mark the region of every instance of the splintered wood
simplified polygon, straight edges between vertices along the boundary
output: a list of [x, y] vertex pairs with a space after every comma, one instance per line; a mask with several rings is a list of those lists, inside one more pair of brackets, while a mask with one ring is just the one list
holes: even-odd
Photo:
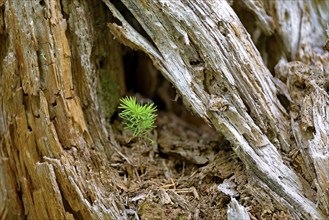
[[[295, 148], [300, 142], [291, 135], [291, 115], [282, 105], [277, 97], [279, 83], [270, 73], [246, 30], [235, 13], [226, 1], [145, 1], [141, 4], [132, 0], [121, 0], [138, 21], [149, 37], [147, 39], [131, 26], [117, 8], [109, 0], [104, 0], [111, 12], [121, 22], [107, 24], [112, 32], [120, 42], [135, 49], [139, 49], [149, 55], [154, 64], [179, 92], [185, 105], [190, 109], [210, 123], [232, 143], [235, 152], [249, 170], [262, 181], [261, 187], [265, 187], [274, 200], [278, 203], [284, 203], [286, 208], [297, 218], [316, 219], [324, 219], [323, 207], [327, 206], [325, 199], [320, 210], [315, 201], [304, 195], [303, 190], [312, 191], [310, 185], [304, 184], [298, 173], [284, 162], [282, 156]], [[305, 37], [307, 31], [315, 37], [321, 36], [322, 30], [312, 31], [309, 21], [300, 21], [305, 23], [305, 30], [293, 24], [295, 18], [301, 19], [304, 7], [310, 9], [310, 13], [314, 15], [314, 8], [309, 4], [302, 1], [294, 2], [288, 1], [286, 5], [279, 1], [273, 1], [268, 5], [257, 1], [246, 1], [243, 7], [255, 14], [259, 22], [258, 26], [267, 35], [273, 34], [273, 29], [277, 28], [278, 33], [283, 39], [285, 50], [280, 54], [286, 53], [291, 60], [300, 57], [309, 57], [307, 44], [324, 47], [318, 42], [311, 43], [309, 38]], [[319, 114], [325, 114], [326, 109], [313, 107], [313, 112], [320, 118]], [[324, 95], [318, 92], [310, 99], [315, 103], [315, 97], [320, 98], [317, 102], [325, 105], [319, 96]], [[315, 164], [311, 166], [318, 170], [318, 177], [322, 179], [320, 166]], [[267, 14], [278, 13], [276, 20]], [[317, 132], [319, 140], [327, 140], [322, 138], [323, 134]], [[319, 152], [312, 153], [314, 159]], [[269, 11], [269, 5], [276, 11]], [[317, 19], [313, 21], [321, 27]], [[283, 81], [281, 90], [286, 87]], [[325, 167], [326, 162], [319, 162]], [[325, 186], [323, 180], [321, 190]], [[287, 28], [292, 26], [292, 32]], [[306, 148], [310, 149], [307, 143]]]
[[[120, 201], [112, 185], [111, 178], [117, 174], [111, 172], [110, 166], [104, 166], [109, 156], [113, 153], [107, 138], [108, 133], [100, 120], [96, 95], [97, 77], [96, 63], [103, 62], [113, 64], [110, 69], [105, 63], [102, 67], [104, 72], [110, 72], [123, 77], [120, 46], [106, 28], [106, 11], [102, 2], [87, 4], [70, 5], [56, 1], [38, 1], [34, 2], [5, 0], [0, 2], [0, 142], [0, 219], [74, 219], [78, 218], [89, 219], [125, 219], [126, 215], [118, 211], [117, 205], [113, 201]], [[114, 52], [120, 60], [108, 59], [104, 50]], [[103, 24], [106, 31], [93, 30], [97, 19], [98, 25]], [[95, 47], [96, 39], [93, 34], [104, 37]], [[70, 19], [65, 18], [64, 12], [70, 15]]]
[[[329, 219], [329, 101], [329, 62], [328, 45], [329, 1], [235, 0], [177, 0], [29, 1], [0, 0], [0, 217], [6, 219], [126, 219], [132, 218], [153, 219], [155, 215], [163, 219], [236, 219]], [[186, 107], [207, 123], [201, 127], [188, 125], [173, 117], [159, 115], [159, 128], [153, 134], [154, 144], [140, 152], [137, 144], [121, 141], [114, 124], [117, 105], [125, 90], [124, 56], [127, 48], [123, 50], [119, 42], [135, 50], [140, 50], [151, 59], [155, 68], [144, 85], [149, 95], [160, 93], [159, 98], [170, 100], [166, 89], [152, 85], [158, 71], [174, 86]], [[137, 68], [138, 77], [144, 77], [143, 69], [152, 66], [146, 58], [145, 63]], [[138, 158], [145, 159], [140, 169], [135, 166]], [[209, 125], [217, 130], [203, 128]]]

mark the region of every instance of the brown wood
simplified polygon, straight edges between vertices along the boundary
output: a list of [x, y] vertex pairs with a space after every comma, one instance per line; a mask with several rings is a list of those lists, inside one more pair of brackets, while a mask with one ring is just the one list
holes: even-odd
[[[98, 87], [100, 92], [106, 92], [112, 82], [117, 87], [122, 86], [119, 94], [112, 93], [114, 107], [125, 88], [123, 82], [123, 67], [120, 46], [106, 28], [107, 15], [99, 1], [86, 3], [50, 1], [10, 1], [1, 2], [1, 53], [0, 58], [1, 62], [0, 97], [1, 106], [0, 115], [0, 141], [1, 145], [0, 186], [1, 192], [0, 213], [1, 219], [20, 219], [25, 216], [29, 219], [116, 219], [125, 218], [125, 214], [119, 211], [115, 202], [118, 195], [110, 179], [117, 174], [106, 164], [113, 150], [107, 138], [108, 135], [100, 116], [111, 114], [103, 107], [100, 111], [99, 103], [104, 103], [102, 94], [96, 95]], [[98, 83], [100, 77], [107, 77], [107, 87]], [[103, 29], [94, 29], [97, 21], [99, 25], [103, 25]], [[68, 21], [64, 16], [70, 15]], [[113, 57], [106, 54], [113, 53]]]
[[[124, 75], [123, 52], [119, 42], [135, 50], [140, 50], [150, 57], [154, 65], [177, 90], [186, 107], [209, 123], [233, 145], [234, 155], [218, 155], [226, 160], [237, 157], [243, 162], [249, 183], [245, 185], [248, 193], [270, 210], [278, 210], [287, 213], [294, 219], [326, 219], [329, 215], [329, 191], [328, 88], [329, 56], [323, 47], [326, 43], [327, 36], [325, 28], [329, 21], [327, 1], [311, 1], [248, 0], [244, 1], [200, 0], [147, 0], [143, 1], [121, 0], [124, 6], [113, 5], [112, 1], [28, 1], [0, 0], [0, 218], [6, 219], [128, 219], [128, 214], [138, 215], [124, 207], [127, 199], [119, 193], [127, 187], [119, 181], [117, 170], [111, 167], [112, 156], [116, 153], [126, 161], [127, 172], [134, 173], [131, 161], [118, 150], [116, 140], [108, 121], [112, 117], [121, 96], [126, 92]], [[172, 152], [169, 145], [180, 144], [179, 153], [197, 164], [204, 164], [214, 159], [214, 155], [199, 156], [197, 150], [199, 145], [183, 141], [168, 141], [159, 139], [159, 143], [168, 144], [167, 152]], [[195, 211], [176, 192], [160, 190], [162, 204], [176, 203], [189, 212]], [[246, 209], [230, 194], [226, 194], [232, 200], [227, 210], [229, 220], [239, 215], [246, 219], [250, 218]], [[201, 172], [220, 172], [220, 167], [228, 163], [232, 166], [228, 175], [220, 176], [226, 180], [235, 171], [234, 164], [217, 159]], [[198, 201], [200, 196], [194, 187], [186, 191], [191, 192]], [[191, 153], [185, 148], [192, 145], [195, 151]], [[132, 15], [122, 13], [125, 7]], [[137, 20], [132, 22], [126, 16], [132, 16]], [[159, 212], [159, 216], [165, 216], [164, 212]], [[193, 213], [195, 219], [199, 213]]]

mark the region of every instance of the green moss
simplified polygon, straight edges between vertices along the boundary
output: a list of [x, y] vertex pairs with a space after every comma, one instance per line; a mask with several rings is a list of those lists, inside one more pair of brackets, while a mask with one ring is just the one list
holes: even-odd
[[119, 104], [120, 99], [121, 95], [120, 93], [121, 89], [118, 82], [116, 77], [113, 77], [108, 73], [104, 70], [99, 70], [99, 74], [100, 78], [99, 77], [98, 94], [101, 113], [106, 119], [112, 118], [111, 117], [116, 110], [116, 109]]

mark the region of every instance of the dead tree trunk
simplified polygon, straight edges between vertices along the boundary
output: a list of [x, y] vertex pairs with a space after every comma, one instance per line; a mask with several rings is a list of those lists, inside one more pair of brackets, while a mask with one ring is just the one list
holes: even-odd
[[[146, 1], [142, 4], [133, 0], [122, 0], [127, 9], [133, 14], [148, 35], [149, 39], [145, 38], [128, 23], [117, 8], [107, 0], [103, 0], [120, 23], [110, 23], [109, 27], [114, 35], [124, 44], [143, 51], [151, 57], [155, 65], [178, 90], [186, 106], [209, 122], [233, 144], [235, 152], [259, 182], [259, 186], [276, 202], [288, 208], [294, 216], [307, 219], [324, 219], [328, 214], [328, 174], [327, 170], [329, 159], [327, 137], [327, 105], [328, 96], [326, 89], [328, 57], [321, 48], [318, 52], [312, 47], [320, 48], [325, 44], [324, 20], [328, 21], [327, 15], [318, 13], [328, 8], [327, 4], [318, 5], [315, 1], [283, 2], [267, 1], [244, 1], [243, 6], [252, 12], [258, 20], [258, 29], [269, 35], [276, 31], [282, 51], [275, 50], [273, 55], [288, 60], [300, 60], [307, 64], [282, 61], [276, 72], [278, 76], [284, 77], [281, 81], [277, 77], [273, 77], [265, 65], [250, 36], [227, 1]], [[301, 167], [308, 168], [299, 172], [291, 167], [285, 157], [289, 157], [295, 151], [300, 151], [302, 156]], [[281, 92], [291, 103], [292, 109], [285, 109], [277, 97]], [[271, 51], [267, 51], [266, 56], [271, 59]], [[307, 195], [314, 194], [318, 193], [316, 199]], [[316, 66], [311, 66], [311, 62], [316, 62]]]
[[[145, 52], [162, 73], [176, 88], [186, 106], [212, 125], [232, 143], [234, 151], [248, 170], [249, 177], [256, 183], [249, 191], [258, 201], [265, 201], [279, 210], [290, 212], [292, 217], [298, 219], [326, 219], [329, 215], [329, 176], [327, 172], [329, 165], [328, 73], [328, 53], [323, 50], [326, 38], [325, 27], [329, 19], [327, 1], [275, 1], [257, 0], [235, 1], [230, 6], [227, 1], [177, 0], [127, 0], [115, 1], [103, 0], [107, 7], [100, 1], [52, 1], [48, 0], [32, 1], [0, 0], [0, 219], [119, 219], [128, 219], [124, 207], [125, 201], [113, 176], [119, 175], [110, 167], [110, 156], [117, 150], [111, 131], [103, 120], [112, 115], [122, 94], [125, 90], [121, 47], [116, 40], [132, 48]], [[229, 220], [238, 216], [248, 219], [248, 212], [233, 198], [228, 208]], [[129, 11], [137, 21], [128, 23], [124, 10]], [[142, 28], [146, 35], [138, 31]], [[254, 19], [245, 18], [246, 14]]]
[[114, 149], [107, 139], [108, 135], [100, 116], [112, 114], [124, 89], [121, 47], [113, 38], [106, 26], [107, 14], [101, 1], [22, 1], [1, 1], [0, 9], [0, 101], [1, 105], [0, 116], [0, 213], [1, 219], [82, 219], [125, 219], [126, 215], [117, 208], [123, 203], [111, 181], [112, 177], [117, 175], [106, 162]]

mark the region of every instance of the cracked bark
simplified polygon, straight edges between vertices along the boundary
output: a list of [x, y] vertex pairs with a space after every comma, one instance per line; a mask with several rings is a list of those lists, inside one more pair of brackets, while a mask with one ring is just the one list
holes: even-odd
[[[121, 200], [111, 182], [111, 176], [117, 175], [107, 164], [108, 158], [113, 152], [113, 148], [107, 139], [108, 133], [101, 119], [100, 114], [104, 118], [111, 113], [111, 109], [101, 108], [104, 86], [99, 84], [99, 78], [107, 76], [107, 83], [114, 82], [117, 87], [122, 86], [114, 96], [116, 100], [112, 102], [114, 109], [123, 90], [123, 70], [120, 46], [106, 28], [107, 15], [101, 2], [57, 1], [7, 1], [1, 2], [1, 25], [0, 32], [1, 48], [0, 63], [1, 69], [0, 94], [0, 135], [1, 150], [0, 173], [0, 217], [7, 219], [80, 219], [126, 219], [125, 213], [119, 211]], [[96, 26], [105, 26], [101, 32]]]
[[[141, 50], [148, 54], [156, 66], [163, 74], [178, 90], [186, 106], [210, 123], [234, 145], [234, 150], [245, 165], [256, 177], [262, 181], [263, 187], [277, 203], [282, 203], [298, 218], [324, 219], [323, 209], [328, 214], [326, 209], [328, 196], [323, 195], [322, 208], [317, 207], [315, 201], [305, 195], [303, 191], [313, 191], [310, 187], [312, 180], [308, 184], [303, 184], [303, 178], [291, 167], [284, 161], [282, 156], [296, 148], [308, 148], [302, 157], [311, 161], [308, 165], [317, 171], [312, 176], [317, 179], [318, 188], [322, 193], [327, 186], [327, 175], [323, 169], [328, 161], [328, 153], [323, 152], [321, 160], [313, 154], [324, 147], [316, 148], [306, 143], [309, 139], [315, 142], [320, 137], [309, 135], [307, 139], [300, 131], [296, 129], [294, 123], [290, 124], [291, 116], [282, 106], [277, 96], [279, 92], [278, 83], [264, 64], [258, 51], [246, 30], [235, 13], [226, 1], [146, 1], [142, 4], [129, 0], [121, 1], [139, 22], [151, 40], [142, 35], [128, 23], [117, 8], [109, 0], [104, 0], [115, 17], [120, 20], [120, 24], [110, 22], [108, 25], [112, 32], [122, 43], [135, 49]], [[247, 1], [244, 6], [256, 15], [259, 21], [259, 26], [267, 35], [272, 33], [273, 26], [264, 27], [269, 24], [275, 24], [284, 46], [286, 56], [293, 59], [299, 56], [303, 59], [307, 58], [312, 60], [315, 53], [304, 45], [314, 45], [303, 34], [311, 33], [310, 24], [310, 14], [314, 15], [314, 11], [327, 5], [316, 5], [313, 1], [282, 4], [277, 1], [271, 1], [273, 13], [277, 18], [269, 19], [264, 5], [253, 4], [262, 1]], [[317, 118], [326, 111], [318, 106], [327, 106], [324, 98], [313, 108]], [[324, 40], [323, 31], [312, 32], [311, 37], [316, 37]], [[322, 15], [319, 14], [311, 21], [323, 27], [318, 21]], [[316, 126], [319, 130], [326, 129], [326, 124]], [[289, 24], [293, 28], [291, 35], [288, 28]], [[287, 78], [297, 74], [294, 70]], [[300, 146], [300, 140], [305, 138], [304, 144]], [[309, 14], [305, 14], [306, 7], [310, 10]], [[286, 85], [282, 84], [281, 89], [286, 90]], [[293, 65], [286, 62], [284, 66]], [[323, 76], [327, 72], [322, 70]], [[285, 13], [283, 18], [281, 10]], [[293, 99], [293, 103], [298, 102]]]
[[[280, 210], [289, 210], [293, 218], [324, 219], [329, 216], [328, 171], [329, 162], [328, 153], [328, 57], [321, 48], [325, 43], [325, 26], [329, 19], [325, 12], [329, 9], [328, 1], [301, 1], [293, 2], [249, 0], [240, 5], [242, 10], [249, 11], [257, 20], [253, 28], [246, 30], [230, 5], [225, 1], [174, 1], [148, 0], [141, 2], [130, 0], [120, 0], [137, 20], [148, 36], [140, 34], [110, 1], [104, 0], [114, 19], [108, 13], [99, 1], [25, 1], [1, 0], [0, 5], [0, 104], [0, 215], [5, 218], [52, 219], [127, 219], [123, 206], [124, 202], [110, 178], [117, 173], [109, 167], [108, 159], [116, 148], [106, 138], [113, 135], [105, 128], [103, 120], [112, 114], [114, 110], [104, 105], [109, 102], [115, 104], [124, 90], [121, 48], [113, 36], [123, 44], [148, 54], [162, 74], [176, 87], [186, 106], [209, 122], [230, 141], [236, 154], [250, 171], [250, 176], [262, 191], [254, 191], [254, 196], [261, 201], [265, 194], [271, 197], [274, 207]], [[258, 51], [254, 43], [261, 43], [258, 33], [279, 38], [278, 45], [269, 55], [267, 51]], [[289, 163], [298, 152], [302, 155], [298, 159], [301, 171], [293, 168]], [[275, 69], [274, 77], [263, 63], [279, 62]], [[285, 109], [277, 98], [278, 93], [292, 103]], [[112, 88], [113, 97], [108, 97], [105, 88], [111, 88], [111, 81], [121, 88]], [[112, 35], [105, 28], [107, 20], [113, 20], [108, 25]]]

